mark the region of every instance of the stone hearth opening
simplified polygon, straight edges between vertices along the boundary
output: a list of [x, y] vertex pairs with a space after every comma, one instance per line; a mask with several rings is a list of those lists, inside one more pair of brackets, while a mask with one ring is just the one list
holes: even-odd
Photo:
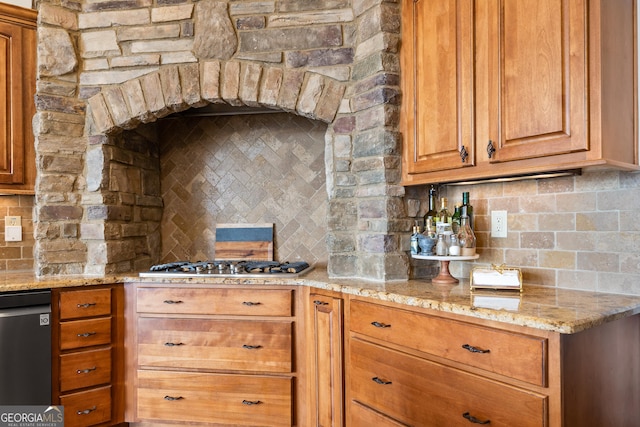
[[[326, 257], [329, 274], [335, 277], [364, 277], [380, 280], [407, 279], [410, 264], [403, 243], [411, 224], [403, 201], [404, 189], [400, 184], [401, 140], [398, 130], [400, 3], [356, 0], [245, 2], [204, 0], [184, 3], [110, 2], [63, 3], [43, 1], [39, 4], [37, 113], [34, 120], [38, 174], [34, 214], [36, 274], [104, 274], [139, 271], [162, 258], [169, 240], [162, 226], [164, 203], [160, 175], [169, 170], [160, 152], [170, 141], [158, 143], [159, 133], [166, 134], [165, 122], [175, 113], [212, 104], [269, 108], [301, 120], [324, 125], [324, 165], [312, 161], [308, 170], [317, 173], [324, 166], [326, 191]], [[175, 183], [175, 186], [194, 186], [194, 181]]]

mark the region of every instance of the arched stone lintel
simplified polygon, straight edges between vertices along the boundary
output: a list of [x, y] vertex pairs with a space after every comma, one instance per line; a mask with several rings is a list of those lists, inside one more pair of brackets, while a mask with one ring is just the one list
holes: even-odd
[[204, 106], [211, 103], [224, 103], [234, 106], [266, 107], [280, 110], [331, 124], [336, 116], [346, 89], [345, 84], [326, 76], [314, 72], [286, 69], [239, 61], [224, 61], [210, 60], [196, 63], [166, 66], [155, 72], [115, 85], [104, 87], [101, 92], [88, 99], [90, 113], [87, 117], [93, 120], [92, 132], [100, 134], [113, 134], [125, 129], [133, 129], [141, 123], [149, 123], [173, 113]]

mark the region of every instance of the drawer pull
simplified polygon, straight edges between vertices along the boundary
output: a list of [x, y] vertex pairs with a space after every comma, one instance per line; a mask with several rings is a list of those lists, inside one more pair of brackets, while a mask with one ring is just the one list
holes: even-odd
[[314, 300], [314, 304], [317, 305], [328, 305], [329, 303], [322, 301], [318, 300]]
[[383, 323], [375, 321], [370, 324], [378, 328], [387, 328], [392, 327], [390, 326], [392, 325]]
[[261, 303], [259, 302], [243, 301], [242, 304], [248, 306], [254, 306], [261, 305]]
[[165, 342], [165, 344], [163, 345], [170, 347], [177, 346], [181, 346], [185, 344], [181, 342], [179, 342], [175, 343], [171, 342]]
[[97, 334], [97, 332], [84, 332], [86, 333], [81, 333], [77, 334], [77, 336], [83, 338], [87, 338], [89, 337]]
[[259, 349], [263, 347], [260, 345], [248, 345], [246, 344], [242, 346], [243, 348], [252, 350], [257, 349]]
[[490, 420], [485, 420], [483, 421], [478, 419], [471, 415], [470, 414], [469, 412], [466, 412], [462, 414], [463, 417], [472, 423], [479, 424], [490, 424]]
[[475, 353], [490, 353], [490, 350], [488, 349], [482, 349], [472, 346], [468, 344], [463, 344], [462, 347], [470, 352]]
[[184, 302], [181, 300], [164, 300], [163, 302], [166, 304], [180, 304]]
[[249, 405], [249, 406], [253, 405], [257, 405], [262, 403], [262, 402], [258, 400], [256, 401], [244, 400], [241, 402], [245, 405]]
[[96, 370], [98, 368], [95, 366], [90, 368], [84, 369], [79, 369], [77, 370], [77, 374], [87, 374], [91, 372]]
[[77, 308], [88, 308], [98, 305], [95, 303], [85, 303], [81, 304], [77, 304]]
[[95, 406], [92, 407], [81, 411], [77, 411], [77, 415], [87, 415], [96, 410], [98, 408]]
[[165, 397], [164, 395], [164, 400], [171, 401], [176, 401], [184, 399], [182, 396], [172, 396], [166, 395]]
[[384, 385], [388, 385], [392, 384], [392, 382], [387, 380], [380, 379], [379, 377], [373, 377], [372, 380], [378, 384]]

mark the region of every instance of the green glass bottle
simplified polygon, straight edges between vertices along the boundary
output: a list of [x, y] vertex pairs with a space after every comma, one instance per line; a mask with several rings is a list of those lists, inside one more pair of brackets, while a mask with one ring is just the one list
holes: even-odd
[[473, 207], [469, 202], [469, 192], [464, 192], [462, 193], [462, 197], [461, 216], [467, 215], [468, 219], [468, 224], [472, 230], [473, 228]]

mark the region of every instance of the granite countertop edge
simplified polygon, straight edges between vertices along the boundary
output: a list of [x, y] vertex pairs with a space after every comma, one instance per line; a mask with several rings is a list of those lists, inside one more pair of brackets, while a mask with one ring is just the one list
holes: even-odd
[[204, 283], [238, 285], [271, 285], [278, 284], [290, 286], [301, 285], [357, 296], [367, 297], [403, 305], [526, 327], [566, 334], [576, 333], [612, 321], [640, 313], [640, 296], [594, 292], [525, 284], [523, 294], [511, 291], [507, 293], [486, 293], [482, 295], [513, 301], [518, 306], [516, 310], [496, 307], [479, 307], [473, 303], [477, 293], [471, 293], [467, 284], [462, 280], [460, 284], [449, 286], [436, 286], [427, 280], [381, 282], [357, 279], [330, 278], [324, 269], [315, 269], [308, 274], [294, 278], [270, 277], [250, 278], [141, 278], [133, 274], [98, 276], [82, 275], [39, 278], [28, 272], [0, 274], [0, 292], [38, 289], [91, 286], [108, 284], [141, 282], [168, 284], [193, 284]]

